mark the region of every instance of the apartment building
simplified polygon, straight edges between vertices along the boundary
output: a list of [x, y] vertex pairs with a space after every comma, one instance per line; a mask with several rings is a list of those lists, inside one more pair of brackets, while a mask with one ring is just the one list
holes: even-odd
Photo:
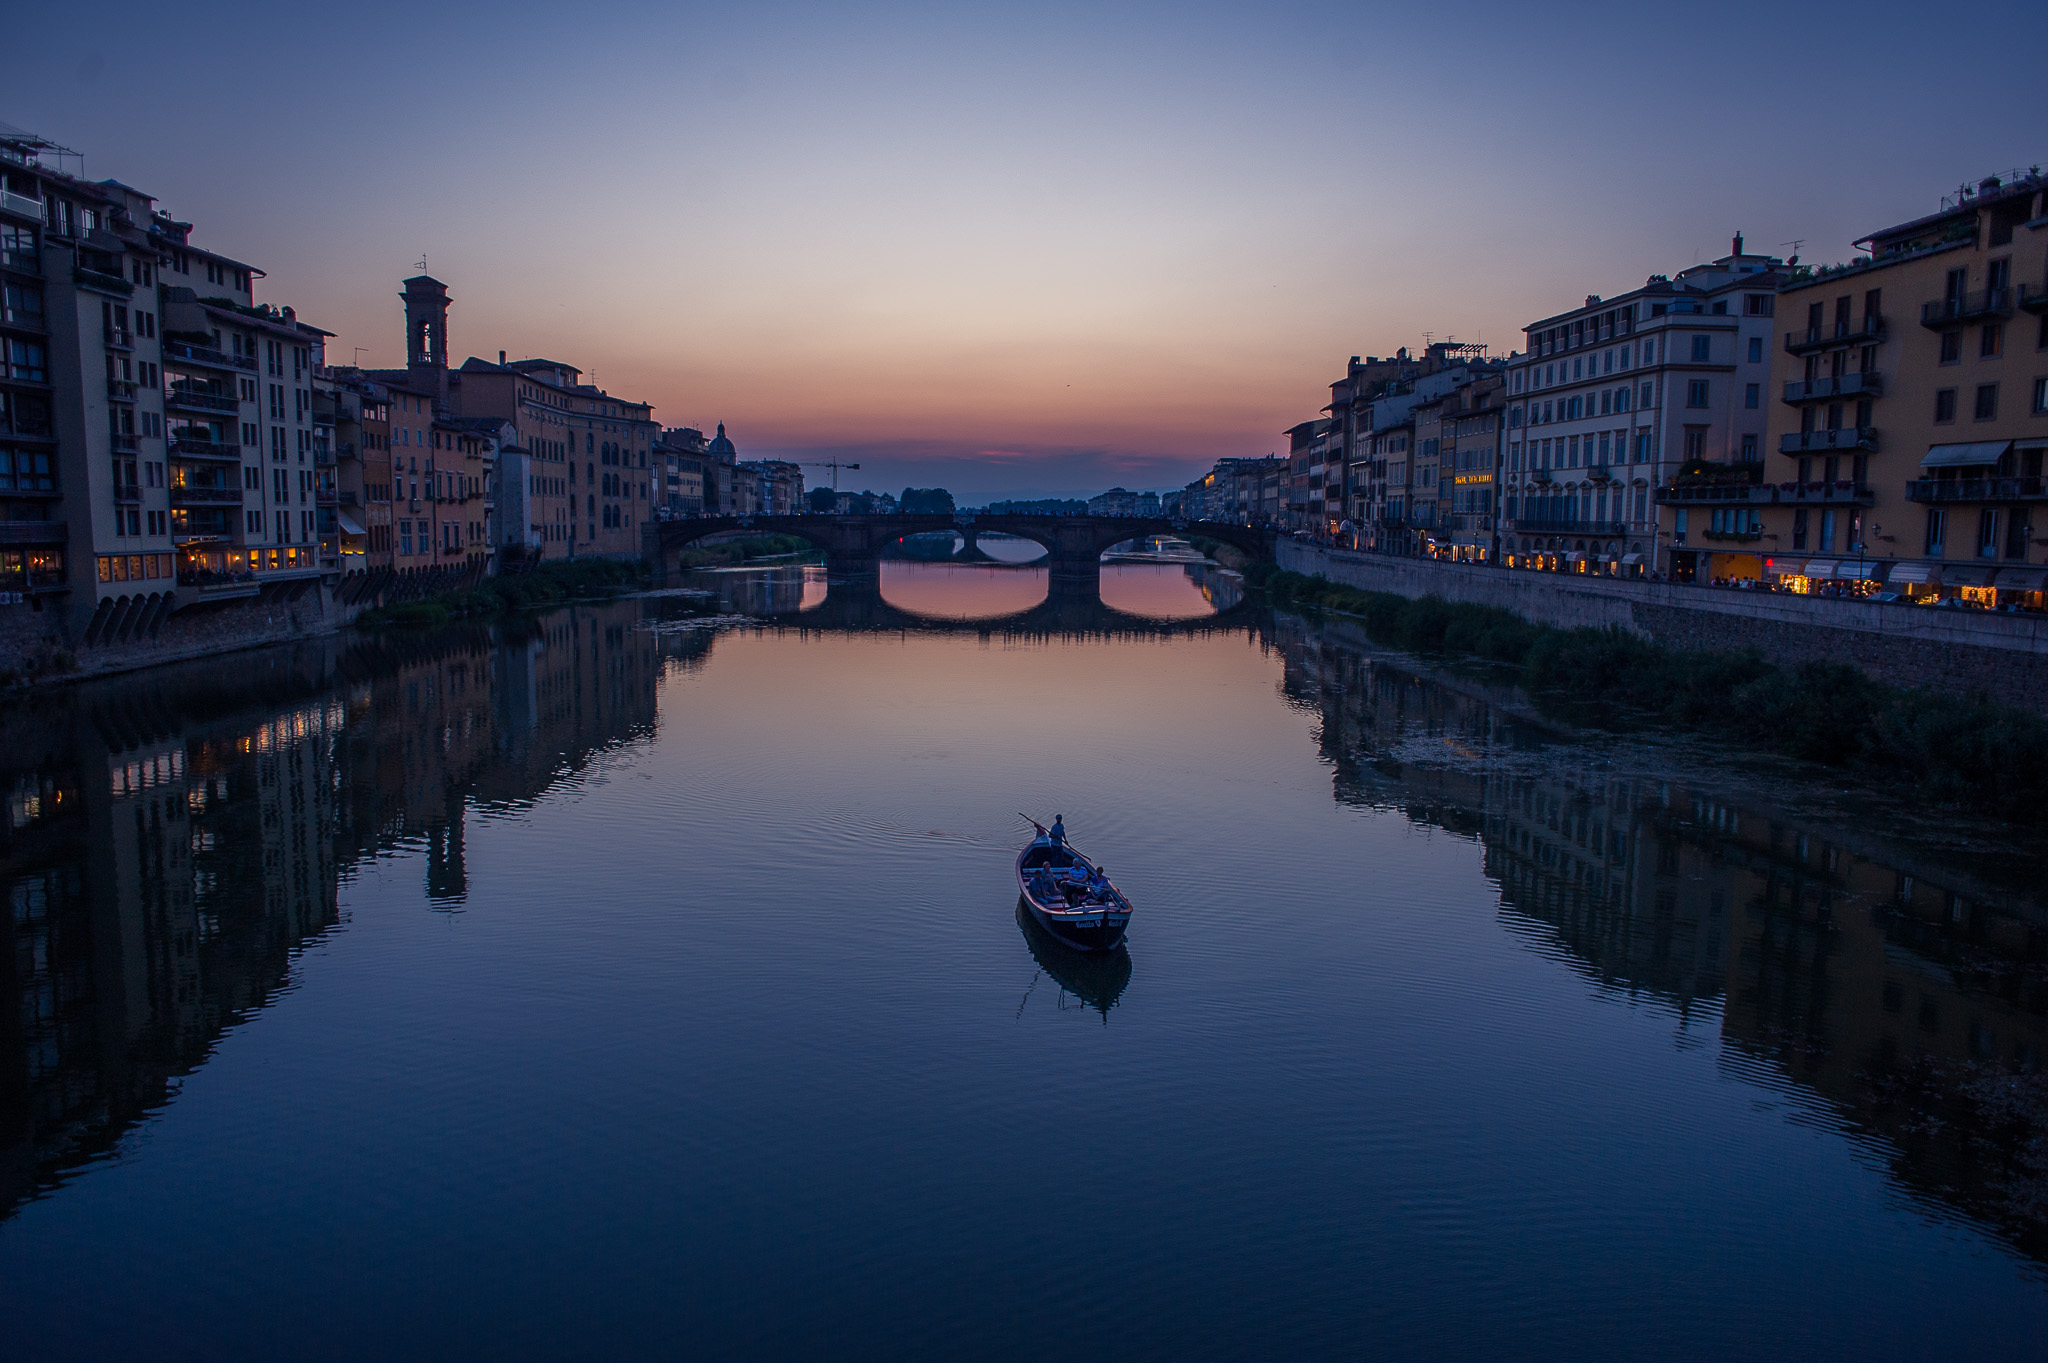
[[1761, 468], [1769, 413], [1764, 390], [1769, 377], [1776, 292], [1785, 262], [1745, 252], [1738, 234], [1728, 255], [1670, 276], [1652, 276], [1643, 287], [1613, 299], [1589, 294], [1582, 306], [1529, 324], [1526, 347], [1508, 365], [1508, 418], [1500, 493], [1503, 560], [1513, 566], [1629, 574], [1654, 573], [1690, 578], [1697, 556], [1687, 548], [1673, 558], [1659, 528], [1656, 490], [1674, 482], [1682, 468], [1717, 463]]
[[321, 362], [327, 333], [252, 298], [257, 268], [193, 244], [190, 225], [156, 209], [153, 197], [114, 181], [88, 182], [47, 163], [67, 155], [52, 143], [19, 130], [0, 129], [6, 196], [0, 199], [0, 259], [5, 359], [0, 388], [0, 585], [8, 604], [62, 610], [76, 632], [103, 614], [136, 611], [162, 615], [196, 601], [259, 592], [264, 582], [338, 572], [339, 560], [320, 561], [310, 377]]
[[1417, 403], [1413, 411], [1418, 503], [1422, 492], [1433, 494], [1427, 522], [1431, 527], [1430, 553], [1464, 562], [1492, 562], [1496, 553], [1496, 468], [1505, 414], [1506, 378], [1503, 368], [1469, 368], [1463, 381], [1441, 394]]
[[1331, 430], [1335, 423], [1325, 416], [1298, 423], [1283, 432], [1289, 445], [1285, 523], [1292, 529], [1326, 534], [1327, 511], [1327, 472]]
[[[785, 515], [801, 514], [805, 509], [804, 479], [799, 465], [788, 460], [736, 461], [735, 468], [735, 510], [740, 514]], [[723, 425], [719, 427], [723, 439]]]
[[2040, 523], [2048, 423], [2048, 178], [2036, 172], [2004, 180], [1989, 177], [1943, 201], [1938, 212], [1871, 233], [1855, 243], [1864, 253], [1845, 267], [1791, 271], [1778, 297], [1782, 344], [1774, 348], [1769, 470], [1761, 479], [1694, 482], [1667, 492], [1674, 537], [1693, 551], [1702, 580], [1769, 578], [1793, 590], [1953, 597], [1979, 604], [2041, 604], [2048, 553]]
[[670, 515], [694, 515], [717, 509], [718, 501], [718, 480], [710, 457], [709, 442], [699, 429], [685, 427], [661, 430], [653, 445], [654, 495], [657, 511]]

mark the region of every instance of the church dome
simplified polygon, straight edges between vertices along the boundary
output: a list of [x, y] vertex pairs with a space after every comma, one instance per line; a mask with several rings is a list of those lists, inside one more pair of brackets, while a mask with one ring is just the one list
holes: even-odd
[[727, 437], [724, 423], [718, 423], [716, 435], [709, 445], [709, 452], [715, 455], [736, 455], [736, 448], [731, 440]]

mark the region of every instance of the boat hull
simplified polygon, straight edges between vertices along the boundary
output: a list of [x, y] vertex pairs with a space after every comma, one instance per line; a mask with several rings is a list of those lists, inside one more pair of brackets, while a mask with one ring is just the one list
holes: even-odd
[[[1044, 856], [1047, 844], [1040, 842], [1026, 848], [1018, 857], [1017, 876], [1021, 902], [1032, 918], [1056, 941], [1075, 950], [1088, 953], [1104, 953], [1116, 950], [1124, 941], [1132, 911], [1130, 903], [1114, 890], [1115, 902], [1071, 906], [1065, 903], [1042, 903], [1032, 892], [1028, 873], [1035, 855]], [[1093, 870], [1087, 858], [1067, 846], [1056, 849], [1058, 855]]]

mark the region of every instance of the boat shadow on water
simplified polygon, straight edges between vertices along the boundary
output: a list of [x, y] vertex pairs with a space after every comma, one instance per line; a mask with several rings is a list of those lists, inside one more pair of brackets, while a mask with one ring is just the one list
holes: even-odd
[[1108, 1011], [1118, 1003], [1130, 980], [1133, 966], [1127, 945], [1120, 944], [1108, 952], [1083, 952], [1064, 944], [1035, 920], [1021, 894], [1016, 903], [1016, 919], [1033, 959], [1044, 973], [1066, 994], [1101, 1013], [1106, 1024]]

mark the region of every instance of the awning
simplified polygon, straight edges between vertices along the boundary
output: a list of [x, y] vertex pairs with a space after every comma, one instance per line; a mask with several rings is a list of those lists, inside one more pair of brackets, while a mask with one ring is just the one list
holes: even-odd
[[1844, 559], [1837, 565], [1833, 577], [1842, 580], [1880, 580], [1884, 575], [1884, 564], [1866, 559]]
[[1921, 468], [1993, 465], [2012, 447], [2012, 440], [1933, 445], [1921, 462]]
[[1944, 565], [1942, 583], [1947, 586], [1980, 588], [1990, 586], [1994, 577], [1999, 571], [1995, 566], [1981, 565]]
[[1807, 562], [1804, 575], [1813, 580], [1825, 580], [1835, 577], [1838, 562], [1833, 560], [1815, 560]]
[[367, 535], [364, 527], [354, 521], [347, 512], [338, 510], [337, 517], [343, 530], [349, 535], [358, 536]]
[[1893, 566], [1888, 579], [1891, 585], [1938, 585], [1942, 580], [1942, 565], [1922, 562], [1902, 562]]
[[1639, 553], [1629, 553], [1623, 555], [1620, 561], [1623, 566], [1639, 565], [1643, 560], [1643, 556]]
[[1804, 575], [1804, 561], [1779, 559], [1772, 562], [1767, 570], [1772, 577], [1795, 577]]
[[2002, 591], [2030, 592], [2048, 590], [2048, 568], [2009, 567], [2000, 570], [1996, 586]]

